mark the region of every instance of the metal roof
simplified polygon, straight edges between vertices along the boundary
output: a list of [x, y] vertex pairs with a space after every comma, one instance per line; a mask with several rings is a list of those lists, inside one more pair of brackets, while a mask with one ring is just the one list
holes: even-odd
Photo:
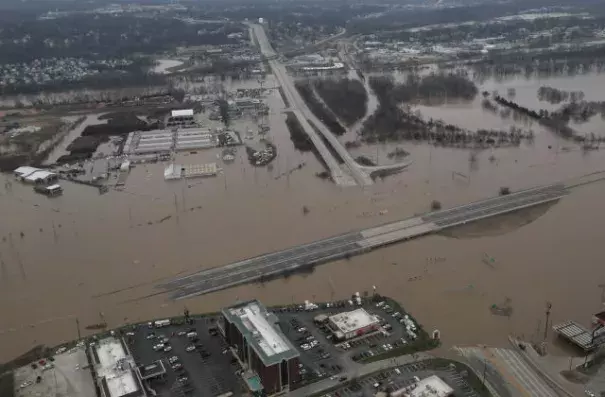
[[181, 117], [192, 116], [195, 114], [194, 113], [193, 109], [184, 109], [180, 110], [174, 110], [171, 112], [171, 116], [174, 117]]
[[14, 174], [18, 175], [21, 177], [25, 177], [37, 171], [41, 170], [38, 168], [27, 166], [21, 166], [14, 170]]
[[28, 181], [34, 181], [47, 179], [47, 178], [56, 176], [56, 174], [55, 173], [43, 170], [39, 170], [32, 173], [24, 178]]
[[563, 323], [553, 326], [553, 330], [561, 336], [575, 344], [579, 347], [586, 351], [592, 350], [599, 345], [604, 343], [605, 340], [601, 338], [594, 341], [597, 343], [593, 343], [592, 338], [592, 332], [581, 325], [573, 321], [568, 321]]

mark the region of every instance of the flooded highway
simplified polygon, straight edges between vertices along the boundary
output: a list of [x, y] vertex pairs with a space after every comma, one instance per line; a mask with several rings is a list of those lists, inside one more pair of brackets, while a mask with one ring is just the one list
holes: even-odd
[[[587, 152], [539, 127], [533, 145], [479, 152], [477, 162], [470, 164], [468, 151], [406, 142], [398, 144], [414, 155], [413, 167], [366, 187], [339, 187], [314, 175], [324, 169], [312, 153], [296, 152], [290, 140], [278, 91], [273, 91], [270, 98], [269, 133], [279, 152], [272, 168], [250, 168], [243, 149], [238, 150], [234, 163], [222, 166], [225, 172], [212, 179], [170, 183], [163, 180], [163, 164], [141, 164], [132, 169], [123, 192], [113, 191], [101, 196], [94, 188], [64, 182], [65, 195], [50, 201], [8, 175], [0, 175], [0, 315], [0, 360], [8, 359], [39, 343], [53, 344], [78, 337], [77, 319], [83, 336], [93, 332], [85, 327], [105, 320], [110, 327], [181, 313], [186, 308], [193, 312], [214, 310], [240, 299], [256, 297], [268, 305], [298, 301], [344, 298], [355, 292], [376, 289], [401, 301], [428, 329], [439, 328], [445, 345], [472, 343], [507, 344], [507, 333], [532, 335], [542, 318], [546, 301], [552, 302], [552, 322], [571, 319], [587, 324], [593, 312], [601, 308], [599, 284], [605, 281], [600, 248], [605, 242], [600, 221], [605, 184], [593, 184], [578, 188], [549, 208], [524, 212], [474, 226], [465, 233], [430, 236], [321, 266], [311, 274], [238, 287], [174, 303], [153, 286], [181, 275], [427, 212], [432, 200], [439, 200], [445, 208], [493, 196], [504, 186], [517, 190], [556, 182], [605, 169], [605, 150]], [[217, 161], [218, 148], [179, 157], [185, 163]], [[509, 299], [515, 311], [510, 318], [492, 315], [488, 307]], [[381, 144], [354, 149], [384, 159], [393, 146]], [[464, 120], [477, 126], [490, 123], [489, 114], [474, 108]], [[446, 121], [447, 106], [420, 109], [423, 113], [431, 111]], [[587, 85], [596, 86], [603, 83], [603, 75], [595, 75]], [[495, 260], [488, 267], [483, 260], [487, 255]], [[523, 103], [519, 89], [516, 100]]]

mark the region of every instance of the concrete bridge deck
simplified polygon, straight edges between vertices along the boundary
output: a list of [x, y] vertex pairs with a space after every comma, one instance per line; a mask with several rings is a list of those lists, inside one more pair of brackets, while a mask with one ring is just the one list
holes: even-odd
[[356, 255], [385, 245], [403, 241], [456, 226], [558, 200], [568, 194], [568, 190], [562, 183], [522, 191], [475, 202], [445, 210], [437, 211], [359, 231], [344, 234], [244, 260], [223, 266], [204, 270], [190, 275], [177, 278], [155, 287], [171, 294], [171, 299], [184, 299], [259, 280], [274, 275], [303, 270], [319, 264]]

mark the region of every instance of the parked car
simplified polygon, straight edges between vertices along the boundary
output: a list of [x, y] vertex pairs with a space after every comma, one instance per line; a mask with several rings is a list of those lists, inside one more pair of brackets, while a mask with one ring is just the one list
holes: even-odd
[[177, 370], [181, 368], [182, 368], [182, 364], [177, 362], [172, 365], [172, 369], [176, 371]]
[[194, 345], [190, 345], [188, 346], [187, 346], [185, 350], [188, 352], [191, 352], [197, 349], [195, 347]]
[[171, 356], [168, 360], [170, 364], [174, 364], [175, 362], [179, 361], [179, 360], [178, 356]]
[[172, 349], [172, 347], [168, 345], [164, 347], [164, 352], [170, 352]]

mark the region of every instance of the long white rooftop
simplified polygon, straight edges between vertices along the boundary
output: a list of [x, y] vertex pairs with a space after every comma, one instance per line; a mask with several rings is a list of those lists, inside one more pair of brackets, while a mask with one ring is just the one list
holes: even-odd
[[255, 300], [237, 305], [229, 308], [223, 309], [223, 313], [227, 319], [237, 327], [245, 339], [267, 366], [272, 365], [291, 358], [299, 356], [298, 352], [281, 331], [278, 327], [276, 317], [271, 313], [259, 302]]
[[248, 306], [238, 309], [240, 311], [239, 315], [247, 329], [254, 334], [258, 334], [259, 338], [258, 344], [268, 356], [275, 354], [281, 353], [289, 349], [289, 347], [282, 336], [278, 335], [274, 327], [268, 323], [265, 316], [266, 312], [261, 312], [260, 308], [255, 304], [253, 303]]

